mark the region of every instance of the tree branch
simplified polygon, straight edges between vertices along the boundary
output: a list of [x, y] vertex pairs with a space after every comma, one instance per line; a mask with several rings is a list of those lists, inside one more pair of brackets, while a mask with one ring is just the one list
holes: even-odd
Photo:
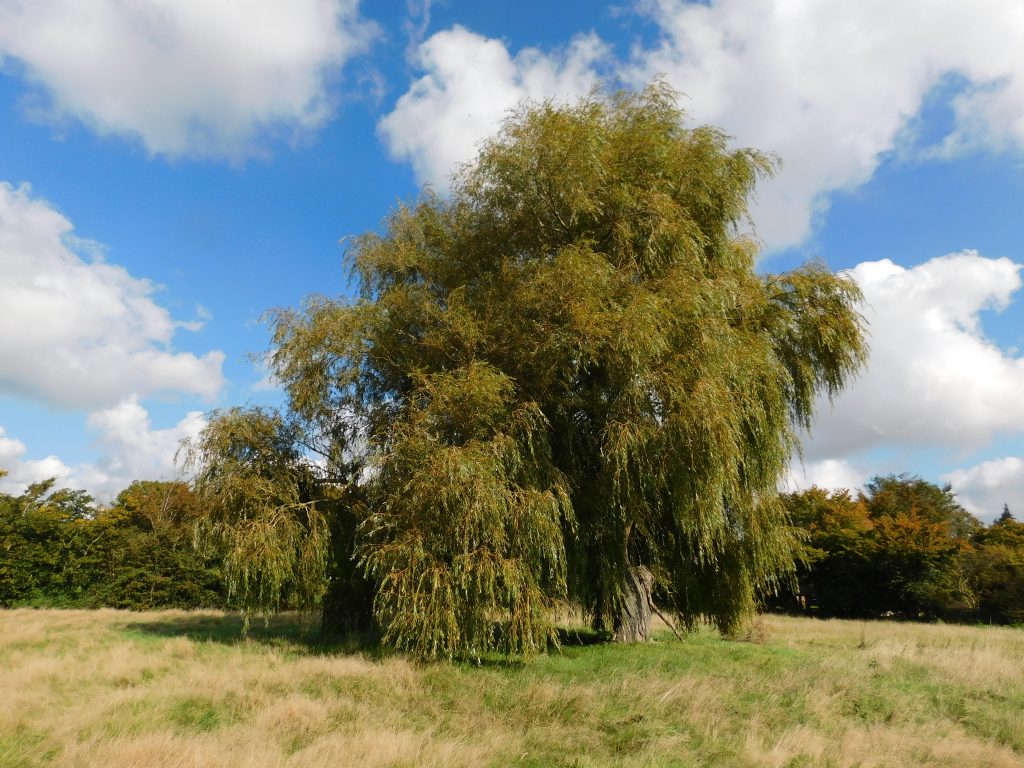
[[679, 641], [683, 642], [684, 639], [677, 630], [672, 622], [670, 622], [667, 618], [658, 608], [655, 604], [654, 601], [649, 599], [649, 604], [651, 608], [662, 620], [670, 629]]

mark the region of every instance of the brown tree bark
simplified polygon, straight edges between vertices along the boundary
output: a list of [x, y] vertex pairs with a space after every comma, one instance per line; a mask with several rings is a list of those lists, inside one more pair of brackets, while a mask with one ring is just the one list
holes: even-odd
[[653, 574], [644, 566], [630, 568], [623, 589], [622, 600], [613, 625], [613, 641], [626, 643], [645, 642], [650, 638], [652, 615], [652, 598]]

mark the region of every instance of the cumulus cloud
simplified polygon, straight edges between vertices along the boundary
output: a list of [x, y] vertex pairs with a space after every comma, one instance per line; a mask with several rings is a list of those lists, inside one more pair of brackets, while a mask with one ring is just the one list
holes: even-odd
[[794, 462], [782, 483], [783, 490], [791, 491], [802, 490], [814, 486], [833, 490], [846, 489], [857, 492], [870, 478], [873, 474], [861, 466], [847, 459], [824, 459], [818, 461]]
[[124, 268], [104, 262], [95, 250], [72, 236], [72, 223], [43, 200], [33, 197], [27, 187], [16, 188], [0, 181], [0, 392], [29, 397], [56, 407], [107, 407], [129, 396], [165, 392], [182, 392], [212, 399], [222, 387], [223, 352], [212, 351], [200, 357], [192, 353], [172, 352], [169, 345], [181, 324], [153, 300], [155, 286], [147, 280], [133, 277]]
[[319, 127], [331, 113], [326, 81], [349, 59], [366, 48], [376, 28], [359, 18], [357, 0], [297, 0], [253, 3], [242, 0], [136, 0], [130, 3], [119, 0], [0, 0], [0, 59], [17, 62], [27, 79], [41, 87], [47, 98], [41, 109], [54, 119], [70, 115], [101, 134], [116, 134], [139, 138], [151, 153], [238, 157], [252, 151], [265, 131], [302, 131]]
[[200, 411], [191, 411], [172, 427], [153, 430], [149, 414], [136, 398], [130, 398], [114, 407], [92, 413], [88, 419], [88, 427], [95, 433], [101, 458], [95, 464], [79, 467], [73, 477], [99, 499], [109, 499], [133, 481], [140, 479], [171, 479], [180, 475], [175, 464], [175, 456], [183, 439], [195, 437], [208, 424]]
[[1018, 519], [1024, 519], [1024, 469], [1024, 457], [1004, 457], [983, 462], [972, 467], [956, 470], [944, 476], [943, 481], [950, 483], [960, 502], [965, 508], [983, 520], [990, 521], [1001, 513], [1005, 503]]
[[935, 258], [909, 269], [887, 260], [861, 263], [851, 271], [866, 297], [865, 315], [870, 324], [871, 359], [867, 371], [835, 401], [834, 410], [822, 402], [813, 438], [806, 446], [810, 460], [843, 457], [882, 445], [915, 447], [940, 446], [962, 454], [980, 448], [999, 432], [1024, 432], [1024, 357], [1004, 351], [987, 336], [980, 322], [981, 311], [1005, 309], [1021, 285], [1021, 265], [1004, 258], [988, 259], [971, 250]]
[[484, 37], [459, 26], [434, 34], [417, 48], [415, 61], [425, 72], [398, 101], [393, 111], [380, 121], [379, 129], [393, 158], [410, 161], [419, 180], [444, 188], [457, 165], [471, 158], [482, 140], [494, 133], [509, 110], [524, 100], [577, 98], [587, 93], [598, 81], [596, 66], [609, 55], [606, 47], [594, 34], [577, 37], [566, 50], [548, 55], [535, 48], [527, 48], [512, 56], [502, 42]]
[[54, 477], [67, 477], [72, 470], [53, 454], [42, 459], [24, 459], [27, 449], [22, 441], [7, 436], [4, 428], [0, 426], [0, 468], [8, 473], [0, 479], [0, 492], [20, 493], [30, 484]]
[[1015, 4], [996, 0], [932, 3], [925, 10], [917, 0], [865, 0], [855, 3], [717, 1], [707, 5], [671, 0], [657, 0], [646, 5], [647, 14], [659, 25], [663, 36], [652, 49], [637, 51], [628, 73], [636, 84], [660, 73], [690, 97], [687, 103], [695, 119], [722, 126], [744, 144], [779, 153], [785, 165], [779, 177], [763, 186], [754, 216], [768, 245], [783, 246], [802, 242], [810, 232], [814, 218], [826, 208], [828, 191], [853, 188], [870, 178], [886, 153], [894, 149], [910, 118], [918, 112], [927, 92], [952, 72], [966, 79], [969, 88], [955, 99], [956, 127], [943, 143], [949, 152], [980, 145], [999, 149], [1024, 140], [1024, 59], [1019, 55], [1024, 18]]
[[1024, 144], [1024, 59], [1019, 52], [1024, 33], [1024, 18], [1016, 4], [1002, 0], [932, 3], [924, 11], [918, 0], [867, 0], [845, 3], [779, 0], [715, 0], [709, 4], [672, 0], [650, 0], [638, 6], [661, 33], [650, 47], [637, 46], [626, 61], [613, 63], [597, 37], [580, 38], [566, 54], [556, 57], [528, 48], [513, 56], [504, 44], [457, 27], [430, 37], [419, 49], [419, 64], [427, 74], [415, 83], [380, 125], [393, 156], [411, 161], [419, 179], [442, 183], [456, 162], [472, 158], [479, 140], [492, 132], [506, 109], [520, 100], [580, 95], [596, 80], [599, 63], [615, 78], [639, 88], [658, 75], [688, 96], [684, 103], [694, 122], [717, 124], [735, 136], [736, 143], [780, 154], [785, 166], [779, 176], [763, 185], [753, 210], [760, 234], [771, 249], [802, 243], [828, 205], [830, 191], [852, 189], [870, 179], [880, 162], [904, 140], [928, 93], [952, 74], [966, 85], [951, 102], [956, 121], [951, 133], [921, 155], [948, 155], [981, 147], [999, 151]]
[[7, 436], [0, 426], [0, 468], [10, 473], [0, 481], [0, 492], [20, 493], [31, 483], [54, 477], [58, 478], [58, 486], [86, 490], [100, 502], [107, 503], [134, 480], [176, 479], [181, 476], [175, 464], [175, 456], [182, 439], [196, 436], [206, 425], [206, 420], [199, 411], [188, 412], [175, 426], [154, 430], [148, 411], [134, 398], [129, 398], [113, 407], [92, 413], [86, 422], [94, 435], [99, 459], [94, 463], [67, 464], [56, 456], [51, 455], [41, 459], [26, 459], [27, 447], [19, 440]]

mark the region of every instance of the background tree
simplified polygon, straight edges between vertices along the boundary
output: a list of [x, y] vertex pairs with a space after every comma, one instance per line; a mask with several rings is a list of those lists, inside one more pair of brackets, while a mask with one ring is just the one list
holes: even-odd
[[977, 595], [977, 605], [972, 619], [990, 622], [1024, 625], [1024, 524], [1015, 519], [1005, 504], [1003, 512], [993, 524], [976, 532], [974, 538], [974, 548], [968, 553], [967, 568]]
[[[800, 591], [809, 609], [820, 615], [846, 617], [896, 616], [907, 619], [977, 618], [984, 581], [992, 575], [994, 551], [981, 554], [989, 537], [998, 537], [999, 522], [987, 529], [958, 503], [950, 487], [936, 485], [913, 475], [875, 476], [855, 498], [848, 490], [831, 492], [815, 488], [783, 497], [794, 523], [805, 535], [804, 557], [799, 572]], [[775, 604], [788, 607], [793, 602], [784, 600]]]
[[[197, 446], [198, 492], [224, 498], [216, 517], [236, 563], [271, 562], [275, 553], [290, 552], [278, 573], [325, 583], [322, 574], [298, 570], [304, 541], [317, 542], [324, 527], [317, 499], [299, 494], [291, 474], [316, 465], [343, 487], [357, 486], [363, 502], [347, 507], [353, 554], [373, 586], [374, 610], [388, 641], [425, 656], [542, 650], [553, 637], [553, 610], [568, 600], [583, 607], [597, 625], [625, 641], [646, 637], [652, 593], [687, 627], [703, 617], [732, 632], [753, 609], [757, 594], [792, 572], [792, 535], [775, 488], [796, 444], [795, 428], [809, 426], [818, 394], [837, 392], [866, 359], [856, 285], [816, 263], [780, 276], [755, 273], [756, 241], [745, 232], [748, 196], [775, 163], [757, 151], [729, 149], [726, 135], [713, 128], [686, 129], [673, 92], [659, 83], [640, 93], [594, 94], [573, 106], [533, 105], [520, 108], [457, 176], [447, 200], [428, 192], [387, 219], [382, 232], [356, 237], [348, 255], [360, 288], [357, 301], [312, 298], [299, 310], [274, 313], [271, 365], [289, 393], [291, 422], [300, 429], [273, 449], [287, 460], [271, 472], [254, 471], [222, 446], [234, 414], [215, 421]], [[299, 536], [267, 536], [265, 552], [242, 549], [253, 521], [281, 509]], [[248, 476], [270, 485], [234, 488]]]
[[195, 549], [196, 524], [204, 516], [198, 500], [186, 483], [167, 481], [136, 481], [120, 493], [109, 508], [97, 511], [90, 527], [99, 543], [83, 561], [83, 567], [90, 573], [88, 593], [84, 600], [85, 605], [144, 610], [163, 608], [224, 608], [226, 601], [223, 573], [218, 558]]
[[961, 567], [963, 554], [970, 545], [971, 536], [980, 528], [978, 521], [960, 506], [948, 484], [941, 487], [911, 475], [878, 476], [868, 482], [862, 495], [875, 528], [873, 534], [877, 548], [878, 567], [882, 572], [885, 592], [875, 597], [882, 610], [907, 618], [933, 618], [942, 614], [944, 606], [952, 607], [962, 602], [962, 609], [970, 609], [973, 596]]
[[51, 479], [30, 485], [19, 497], [0, 493], [0, 607], [23, 603], [70, 605], [81, 599], [90, 586], [90, 574], [83, 561], [100, 545], [99, 537], [89, 524], [95, 509], [92, 498], [86, 492], [54, 488], [56, 480]]
[[840, 617], [856, 617], [879, 614], [877, 597], [883, 588], [877, 562], [877, 546], [873, 535], [875, 526], [863, 499], [846, 490], [831, 491], [813, 487], [807, 490], [783, 495], [783, 501], [793, 525], [802, 535], [798, 556], [797, 590], [786, 589], [769, 601], [775, 606], [788, 610], [807, 610], [824, 615]]
[[195, 524], [202, 514], [186, 483], [138, 481], [121, 493], [110, 507], [97, 506], [84, 491], [54, 489], [55, 479], [31, 485], [19, 497], [0, 493], [0, 606], [31, 605], [42, 607], [110, 607], [131, 609], [225, 607], [225, 591], [218, 561], [197, 552], [194, 546]]

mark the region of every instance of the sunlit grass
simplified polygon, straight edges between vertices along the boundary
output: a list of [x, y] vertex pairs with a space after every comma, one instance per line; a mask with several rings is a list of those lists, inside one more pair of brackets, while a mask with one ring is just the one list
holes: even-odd
[[680, 643], [665, 632], [644, 646], [567, 645], [562, 652], [517, 663], [419, 665], [368, 649], [320, 645], [315, 628], [288, 616], [254, 627], [249, 639], [241, 640], [238, 616], [196, 612], [127, 613], [18, 610], [0, 613], [0, 766], [206, 767], [321, 766], [668, 766], [1024, 766], [1024, 631], [1008, 629], [765, 618], [767, 640], [760, 644], [729, 642], [705, 630]]

